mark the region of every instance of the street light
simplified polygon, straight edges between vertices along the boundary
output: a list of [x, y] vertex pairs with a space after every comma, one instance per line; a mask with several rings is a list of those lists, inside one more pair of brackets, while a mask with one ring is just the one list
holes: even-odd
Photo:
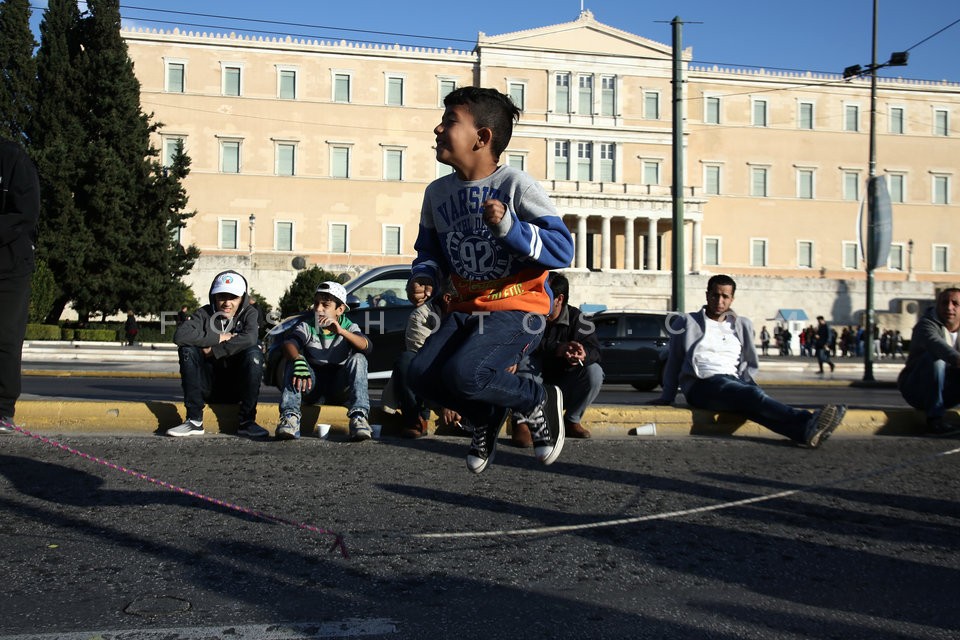
[[251, 213], [248, 218], [249, 228], [249, 253], [252, 257], [254, 250], [254, 232], [256, 220], [255, 214]]
[[[877, 64], [877, 36], [878, 0], [873, 1], [872, 48], [872, 61], [866, 68], [856, 65], [846, 67], [843, 72], [844, 80], [870, 73], [871, 80], [869, 148], [868, 205], [868, 225], [866, 259], [866, 315], [865, 328], [868, 344], [872, 341], [875, 328], [874, 289], [874, 273], [879, 250], [873, 229], [877, 221], [877, 199], [884, 199], [888, 202], [885, 183], [876, 186], [876, 114], [877, 70], [889, 66], [906, 66], [909, 55], [906, 51], [893, 53], [888, 61], [882, 64]], [[864, 381], [874, 381], [873, 368], [873, 349], [869, 346], [864, 352]], [[878, 191], [882, 191], [882, 198], [877, 197]]]

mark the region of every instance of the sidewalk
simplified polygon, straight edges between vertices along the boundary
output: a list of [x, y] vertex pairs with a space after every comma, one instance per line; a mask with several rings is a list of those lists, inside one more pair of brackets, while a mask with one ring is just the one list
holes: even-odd
[[[155, 402], [20, 400], [17, 406], [17, 422], [29, 430], [46, 433], [155, 433], [179, 424], [185, 414], [181, 402]], [[163, 344], [128, 347], [113, 343], [32, 342], [23, 344], [24, 375], [179, 377], [175, 345]], [[723, 435], [779, 437], [759, 425], [734, 416], [684, 408], [619, 405], [596, 405], [587, 410], [584, 421], [595, 437], [672, 437], [696, 435]], [[862, 382], [863, 359], [837, 359], [836, 370], [829, 380], [818, 378], [816, 360], [796, 357], [761, 357], [761, 385], [823, 385], [842, 386], [865, 385], [892, 386], [903, 364], [903, 360], [875, 362], [874, 369], [875, 382]], [[922, 413], [907, 408], [849, 410], [835, 436], [918, 435], [924, 426]], [[204, 420], [208, 433], [234, 434], [237, 427], [236, 406], [216, 406], [206, 408]], [[325, 407], [322, 421], [332, 425], [331, 438], [345, 438], [347, 433], [346, 410], [338, 407]], [[399, 429], [397, 418], [375, 408], [371, 416], [371, 422], [383, 424], [383, 435], [394, 436]], [[304, 410], [303, 431], [306, 436], [318, 421], [319, 409], [315, 407]]]

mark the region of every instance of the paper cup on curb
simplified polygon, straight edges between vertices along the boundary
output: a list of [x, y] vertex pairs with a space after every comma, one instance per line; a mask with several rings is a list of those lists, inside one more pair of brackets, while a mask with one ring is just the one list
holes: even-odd
[[656, 427], [655, 423], [648, 423], [646, 424], [637, 426], [635, 429], [635, 435], [643, 435], [656, 436]]
[[320, 439], [327, 439], [332, 425], [325, 423], [318, 423], [316, 426], [317, 434]]
[[381, 436], [382, 424], [370, 424], [374, 440], [375, 439], [379, 439]]

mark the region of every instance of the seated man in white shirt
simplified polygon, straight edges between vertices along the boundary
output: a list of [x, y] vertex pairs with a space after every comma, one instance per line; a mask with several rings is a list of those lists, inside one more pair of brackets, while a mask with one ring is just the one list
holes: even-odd
[[708, 282], [705, 306], [700, 311], [671, 317], [669, 354], [664, 373], [661, 396], [650, 404], [668, 405], [673, 403], [679, 387], [691, 407], [713, 411], [736, 413], [796, 442], [811, 448], [819, 447], [840, 424], [846, 411], [844, 405], [827, 405], [813, 412], [788, 406], [767, 396], [754, 380], [758, 367], [752, 322], [748, 318], [736, 315], [731, 309], [736, 289], [736, 282], [727, 275], [715, 275]]

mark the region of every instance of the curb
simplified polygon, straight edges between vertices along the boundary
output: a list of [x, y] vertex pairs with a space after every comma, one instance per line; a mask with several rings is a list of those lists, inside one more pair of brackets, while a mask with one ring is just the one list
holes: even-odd
[[[27, 430], [48, 433], [97, 434], [159, 434], [183, 421], [185, 413], [182, 403], [159, 401], [131, 402], [22, 400], [17, 403], [16, 422]], [[621, 437], [631, 435], [662, 437], [709, 436], [780, 437], [760, 425], [737, 416], [684, 408], [618, 405], [591, 406], [584, 416], [584, 424], [595, 437]], [[925, 425], [923, 413], [907, 408], [887, 409], [850, 409], [834, 436], [920, 435]], [[208, 433], [235, 434], [238, 426], [237, 405], [214, 405], [205, 407], [204, 422]], [[334, 439], [345, 438], [349, 432], [345, 407], [323, 407], [323, 421], [330, 423]], [[401, 427], [398, 418], [375, 407], [369, 421], [383, 425], [383, 436], [397, 436]], [[304, 407], [302, 426], [304, 435], [311, 433], [319, 420], [321, 406]], [[277, 404], [261, 408], [259, 422], [271, 431], [276, 418]], [[465, 432], [441, 429], [436, 435], [466, 435]]]

